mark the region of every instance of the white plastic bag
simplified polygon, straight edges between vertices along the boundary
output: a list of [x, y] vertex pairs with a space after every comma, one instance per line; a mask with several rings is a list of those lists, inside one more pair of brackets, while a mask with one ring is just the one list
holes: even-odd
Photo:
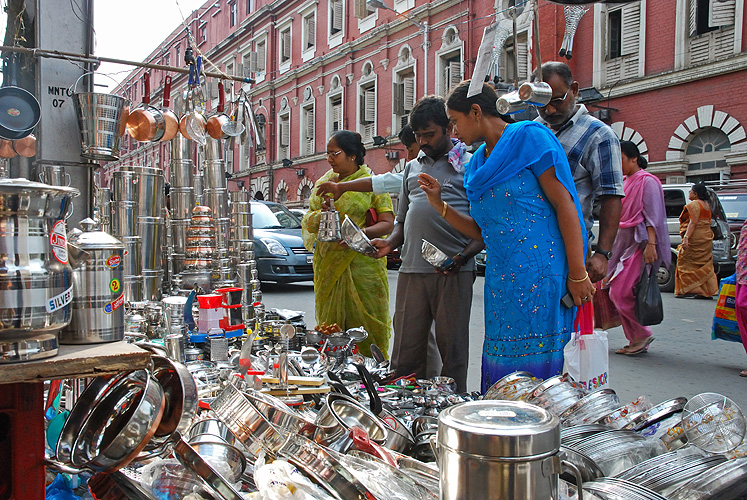
[[595, 391], [609, 386], [609, 356], [607, 332], [602, 330], [593, 330], [593, 310], [590, 302], [578, 309], [573, 336], [564, 348], [564, 365], [563, 372], [568, 374], [590, 391]]

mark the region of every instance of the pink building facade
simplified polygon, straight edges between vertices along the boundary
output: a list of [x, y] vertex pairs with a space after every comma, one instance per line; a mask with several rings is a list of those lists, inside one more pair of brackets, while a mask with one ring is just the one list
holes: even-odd
[[[445, 95], [454, 84], [472, 75], [484, 28], [495, 22], [511, 27], [512, 0], [479, 1], [475, 0], [387, 0], [388, 9], [371, 7], [361, 0], [304, 1], [222, 0], [208, 2], [189, 16], [186, 22], [194, 46], [208, 59], [207, 68], [254, 79], [254, 83], [225, 82], [228, 101], [245, 91], [257, 124], [244, 142], [225, 145], [231, 189], [245, 188], [258, 198], [282, 202], [292, 207], [305, 207], [313, 184], [329, 167], [324, 155], [328, 136], [339, 129], [360, 131], [368, 151], [366, 162], [377, 173], [402, 169], [405, 155], [397, 136], [415, 100], [426, 94]], [[739, 97], [746, 73], [744, 0], [643, 0], [626, 4], [592, 4], [581, 20], [576, 33], [572, 59], [567, 61], [586, 96], [587, 107], [615, 129], [621, 138], [634, 140], [651, 161], [650, 170], [667, 182], [747, 178], [747, 142], [743, 125], [747, 120], [747, 104]], [[531, 6], [518, 2], [516, 44], [511, 36], [498, 52], [490, 71], [508, 82], [526, 80], [535, 65]], [[540, 0], [539, 17], [542, 60], [558, 60], [565, 28], [564, 6]], [[155, 165], [168, 170], [169, 143], [138, 143], [126, 137], [126, 152], [117, 164]], [[189, 35], [181, 25], [148, 57], [150, 62], [182, 66]], [[133, 71], [120, 85], [135, 103], [143, 99], [142, 69]], [[160, 105], [165, 73], [152, 70], [153, 102]], [[217, 106], [217, 82], [208, 81], [209, 113]], [[186, 88], [186, 76], [174, 74], [175, 96]]]

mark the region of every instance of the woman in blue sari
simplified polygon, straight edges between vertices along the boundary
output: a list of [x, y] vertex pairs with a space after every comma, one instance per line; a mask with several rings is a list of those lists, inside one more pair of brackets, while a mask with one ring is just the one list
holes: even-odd
[[448, 222], [469, 238], [481, 234], [487, 247], [487, 266], [485, 284], [485, 337], [482, 360], [482, 392], [505, 375], [518, 370], [528, 371], [536, 377], [547, 378], [561, 373], [563, 366], [563, 346], [570, 340], [576, 308], [563, 306], [560, 301], [568, 292], [576, 307], [592, 300], [594, 289], [585, 268], [586, 238], [581, 210], [565, 152], [548, 127], [530, 121], [509, 123], [510, 118], [498, 114], [495, 104], [498, 97], [492, 87], [484, 84], [481, 93], [468, 98], [469, 80], [453, 89], [447, 100], [447, 114], [454, 127], [454, 132], [463, 143], [485, 142], [473, 155], [465, 171], [465, 185], [471, 205], [470, 215], [459, 213], [441, 200], [441, 187], [434, 178], [422, 173], [420, 183], [430, 202]]

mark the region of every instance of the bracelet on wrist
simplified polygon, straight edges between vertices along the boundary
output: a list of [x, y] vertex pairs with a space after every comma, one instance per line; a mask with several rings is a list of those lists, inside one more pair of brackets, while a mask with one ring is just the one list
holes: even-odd
[[570, 274], [567, 279], [572, 282], [575, 283], [581, 283], [587, 280], [589, 276], [588, 273], [589, 272], [586, 272], [584, 277], [580, 279], [574, 279], [570, 277]]
[[445, 218], [447, 212], [448, 206], [447, 202], [445, 201], [443, 201], [443, 203], [441, 213], [442, 218]]

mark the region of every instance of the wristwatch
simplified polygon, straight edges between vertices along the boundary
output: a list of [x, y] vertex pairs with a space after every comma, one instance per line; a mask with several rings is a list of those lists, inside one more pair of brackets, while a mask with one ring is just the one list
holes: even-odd
[[598, 253], [604, 256], [605, 256], [608, 261], [612, 258], [612, 252], [610, 251], [605, 250], [598, 247], [597, 247], [595, 251], [595, 253]]

